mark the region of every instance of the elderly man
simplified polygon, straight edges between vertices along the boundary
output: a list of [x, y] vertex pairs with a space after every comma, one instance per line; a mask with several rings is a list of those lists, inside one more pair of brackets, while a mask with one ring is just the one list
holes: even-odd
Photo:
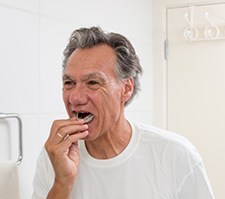
[[124, 36], [114, 33], [105, 33], [99, 28], [93, 27], [91, 28], [82, 28], [74, 31], [64, 52], [63, 71], [63, 98], [69, 119], [63, 120], [57, 120], [53, 122], [50, 134], [41, 153], [37, 163], [36, 175], [34, 179], [34, 186], [33, 199], [138, 199], [213, 199], [214, 197], [200, 156], [191, 143], [181, 136], [165, 131], [149, 125], [140, 124], [126, 119], [124, 112], [125, 107], [133, 98], [139, 89], [139, 77], [142, 71], [138, 58], [132, 45]]

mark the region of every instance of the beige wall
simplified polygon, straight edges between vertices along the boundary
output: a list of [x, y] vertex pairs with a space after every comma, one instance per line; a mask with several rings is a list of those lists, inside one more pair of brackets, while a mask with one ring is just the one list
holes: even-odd
[[214, 1], [206, 0], [165, 0], [159, 1], [155, 0], [153, 3], [154, 10], [153, 8], [153, 49], [154, 47], [153, 56], [154, 75], [153, 92], [153, 123], [159, 127], [166, 128], [166, 62], [164, 58], [164, 42], [166, 38], [166, 8], [170, 7], [174, 7], [178, 6], [187, 5], [201, 4], [217, 2], [224, 2], [224, 0], [218, 0]]
[[[185, 20], [181, 18], [188, 9], [187, 5], [207, 5], [195, 9], [197, 17], [195, 18], [200, 28], [204, 27], [205, 20], [200, 19], [206, 9], [212, 12], [218, 24], [224, 21], [224, 4], [217, 6], [217, 3], [225, 1], [194, 1], [194, 4], [189, 1], [185, 3], [184, 1], [164, 1], [155, 5], [157, 9], [154, 15], [154, 50], [154, 124], [183, 135], [189, 139], [196, 147], [200, 153], [204, 162], [217, 199], [223, 199], [225, 194], [223, 186], [225, 182], [225, 178], [224, 167], [225, 163], [222, 155], [225, 149], [224, 146], [225, 133], [224, 118], [225, 114], [224, 103], [224, 53], [225, 45], [224, 40], [196, 42], [185, 42], [183, 36], [183, 32], [185, 25]], [[169, 56], [168, 60], [164, 60], [164, 48], [163, 43], [166, 38], [169, 42]], [[165, 24], [170, 15], [170, 23]], [[169, 10], [166, 17], [166, 11], [167, 7]], [[206, 4], [213, 4], [210, 7]]]

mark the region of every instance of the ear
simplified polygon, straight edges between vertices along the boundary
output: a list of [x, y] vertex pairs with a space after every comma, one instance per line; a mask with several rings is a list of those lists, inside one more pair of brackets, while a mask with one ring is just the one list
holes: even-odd
[[127, 102], [130, 98], [132, 95], [134, 87], [134, 80], [131, 78], [127, 78], [129, 79], [125, 79], [123, 83], [124, 83], [124, 86], [122, 96], [122, 100], [123, 102]]

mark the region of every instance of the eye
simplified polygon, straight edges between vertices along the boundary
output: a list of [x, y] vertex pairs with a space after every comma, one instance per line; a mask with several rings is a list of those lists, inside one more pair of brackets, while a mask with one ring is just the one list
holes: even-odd
[[94, 85], [99, 84], [97, 81], [93, 80], [92, 80], [87, 83], [90, 85]]
[[67, 89], [71, 88], [74, 84], [75, 86], [75, 82], [71, 80], [66, 80], [64, 81], [63, 82], [63, 87]]
[[91, 89], [95, 90], [99, 88], [100, 86], [100, 85], [99, 81], [93, 80], [91, 80], [87, 82], [87, 86]]
[[65, 81], [64, 80], [64, 85], [69, 85], [73, 84], [73, 82], [69, 80]]

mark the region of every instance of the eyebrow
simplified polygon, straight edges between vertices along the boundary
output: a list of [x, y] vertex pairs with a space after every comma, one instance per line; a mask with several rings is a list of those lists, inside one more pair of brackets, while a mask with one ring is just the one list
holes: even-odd
[[[95, 73], [92, 73], [88, 74], [81, 78], [82, 81], [86, 81], [90, 79], [97, 79], [103, 82], [106, 82], [106, 77], [103, 75], [99, 73], [93, 72]], [[67, 79], [72, 80], [74, 79], [70, 76], [71, 75], [66, 74], [63, 75], [63, 80], [69, 80]]]
[[65, 74], [64, 74], [62, 79], [64, 80], [68, 80], [68, 79], [72, 80], [72, 79], [69, 75]]
[[106, 82], [106, 78], [104, 77], [105, 76], [99, 73], [91, 73], [86, 75], [81, 79], [85, 81], [85, 80], [92, 79], [98, 79], [103, 82]]

